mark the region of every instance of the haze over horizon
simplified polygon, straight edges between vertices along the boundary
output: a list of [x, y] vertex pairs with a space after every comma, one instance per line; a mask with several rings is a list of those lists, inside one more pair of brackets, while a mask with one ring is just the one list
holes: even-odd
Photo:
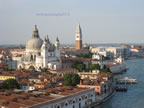
[[144, 0], [90, 0], [92, 1], [84, 0], [78, 0], [80, 1], [74, 0], [60, 0], [62, 1], [54, 0], [41, 0], [43, 1], [37, 0], [1, 0], [0, 3], [0, 35], [1, 39], [0, 40], [0, 44], [25, 44], [32, 36], [32, 32], [36, 23], [39, 31], [40, 36], [42, 39], [48, 34], [51, 41], [54, 42], [57, 36], [59, 37], [61, 44], [75, 44], [75, 36], [76, 26], [79, 22], [82, 28], [83, 38], [83, 42], [99, 44], [100, 43], [144, 43], [144, 9], [143, 4], [144, 6]]

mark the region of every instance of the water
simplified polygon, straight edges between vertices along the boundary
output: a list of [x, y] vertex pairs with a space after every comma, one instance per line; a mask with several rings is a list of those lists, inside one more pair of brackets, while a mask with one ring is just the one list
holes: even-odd
[[104, 103], [96, 107], [97, 108], [144, 108], [144, 59], [138, 59], [136, 60], [130, 60], [126, 61], [127, 67], [130, 69], [122, 76], [132, 76], [137, 79], [138, 83], [134, 85], [128, 85], [128, 92], [117, 92], [111, 99]]

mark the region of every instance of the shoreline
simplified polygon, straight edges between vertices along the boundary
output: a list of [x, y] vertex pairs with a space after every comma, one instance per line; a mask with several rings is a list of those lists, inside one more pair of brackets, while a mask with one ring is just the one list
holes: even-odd
[[106, 97], [102, 100], [93, 104], [88, 107], [93, 108], [94, 108], [99, 105], [104, 103], [110, 99], [111, 97], [112, 99], [112, 95], [113, 97], [116, 93], [115, 89], [114, 92], [113, 92]]

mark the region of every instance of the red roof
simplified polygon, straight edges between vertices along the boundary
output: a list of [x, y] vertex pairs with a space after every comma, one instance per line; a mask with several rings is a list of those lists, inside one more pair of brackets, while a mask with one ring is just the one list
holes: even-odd
[[74, 71], [78, 69], [72, 68], [62, 68], [60, 69], [59, 69], [54, 70], [58, 72], [65, 71]]

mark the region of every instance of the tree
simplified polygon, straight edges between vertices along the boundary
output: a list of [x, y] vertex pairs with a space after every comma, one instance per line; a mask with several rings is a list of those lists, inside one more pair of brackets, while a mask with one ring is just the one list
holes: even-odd
[[109, 75], [113, 78], [114, 78], [114, 74], [112, 72], [108, 72]]
[[73, 74], [71, 79], [72, 81], [72, 85], [75, 86], [80, 83], [80, 76], [77, 74]]
[[80, 71], [78, 72], [83, 72], [81, 71], [85, 70], [86, 66], [83, 64], [77, 64], [76, 68]]
[[74, 68], [78, 69], [80, 73], [81, 72], [84, 71], [86, 69], [86, 65], [81, 62], [73, 62], [75, 63], [71, 66]]
[[88, 58], [92, 58], [92, 54], [93, 55], [90, 51], [88, 54]]
[[87, 53], [89, 54], [85, 54], [81, 53], [76, 55], [77, 57], [88, 58], [92, 58], [92, 53], [90, 52]]
[[78, 74], [70, 73], [66, 73], [68, 74], [64, 74], [64, 85], [67, 86], [75, 86], [80, 83], [80, 76]]
[[98, 64], [93, 64], [89, 65], [88, 69], [89, 71], [96, 70], [100, 70], [100, 65]]
[[102, 72], [111, 72], [110, 68], [105, 65], [104, 64], [103, 69], [99, 70]]
[[3, 82], [4, 89], [10, 89], [19, 88], [19, 86], [18, 82], [14, 79], [8, 79]]
[[70, 74], [64, 74], [64, 85], [67, 86], [71, 86], [72, 84], [72, 79], [71, 81], [72, 76], [71, 72]]

